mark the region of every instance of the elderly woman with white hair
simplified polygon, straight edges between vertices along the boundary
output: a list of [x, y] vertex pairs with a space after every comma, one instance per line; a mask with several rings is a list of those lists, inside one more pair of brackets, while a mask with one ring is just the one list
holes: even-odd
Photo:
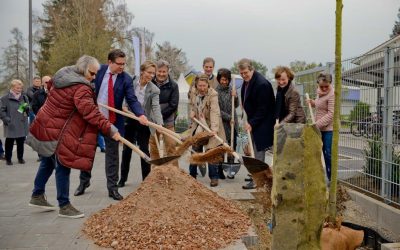
[[76, 65], [62, 68], [55, 75], [49, 86], [48, 98], [37, 114], [36, 118], [32, 124], [27, 143], [40, 154], [42, 158], [34, 183], [34, 187], [29, 205], [53, 211], [55, 207], [48, 203], [45, 197], [45, 186], [54, 169], [56, 178], [57, 199], [60, 207], [59, 217], [76, 218], [81, 218], [85, 215], [70, 204], [69, 195], [70, 174], [71, 168], [89, 171], [92, 167], [95, 154], [98, 130], [118, 141], [120, 137], [117, 128], [101, 114], [95, 102], [95, 95], [92, 83], [100, 67], [98, 61], [93, 57], [85, 55], [78, 59]]
[[27, 96], [22, 93], [23, 88], [23, 84], [21, 80], [16, 79], [11, 80], [10, 89], [5, 95], [1, 97], [0, 102], [0, 118], [2, 119], [4, 126], [5, 148], [5, 157], [7, 165], [13, 165], [12, 158], [12, 153], [13, 149], [14, 141], [16, 141], [17, 147], [17, 156], [19, 164], [24, 164], [25, 162], [23, 158], [24, 152], [24, 142], [26, 137], [28, 133], [28, 123], [29, 101]]

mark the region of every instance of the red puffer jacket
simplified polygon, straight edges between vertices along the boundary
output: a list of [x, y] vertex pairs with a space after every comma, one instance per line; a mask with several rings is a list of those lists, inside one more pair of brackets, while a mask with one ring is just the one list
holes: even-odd
[[[42, 143], [45, 144], [51, 141], [59, 141], [55, 153], [60, 163], [67, 167], [79, 169], [87, 171], [92, 168], [97, 142], [97, 134], [99, 129], [105, 135], [113, 135], [117, 130], [99, 111], [94, 99], [94, 91], [88, 82], [84, 80], [80, 83], [68, 81], [62, 79], [58, 83], [56, 74], [54, 81], [54, 85], [49, 91], [47, 100], [38, 113], [30, 129], [31, 134]], [[76, 81], [76, 78], [71, 78]]]

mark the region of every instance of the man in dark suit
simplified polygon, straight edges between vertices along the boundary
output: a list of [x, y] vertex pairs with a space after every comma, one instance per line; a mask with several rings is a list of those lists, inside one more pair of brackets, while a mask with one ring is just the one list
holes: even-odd
[[[113, 107], [117, 109], [121, 110], [124, 99], [132, 112], [140, 118], [139, 122], [145, 126], [148, 122], [140, 103], [135, 95], [133, 87], [133, 80], [124, 70], [126, 62], [126, 56], [124, 52], [118, 49], [114, 49], [108, 55], [108, 65], [102, 65], [94, 82], [95, 84], [95, 91], [97, 98], [97, 102]], [[116, 200], [121, 200], [124, 198], [119, 194], [117, 184], [118, 180], [119, 164], [119, 150], [118, 142], [113, 140], [111, 138], [105, 137], [106, 150], [105, 161], [105, 165], [107, 181], [107, 187], [109, 192], [109, 196]], [[111, 122], [118, 128], [120, 134], [124, 135], [124, 117], [105, 108], [99, 107], [100, 112]], [[80, 178], [80, 184], [74, 194], [75, 196], [82, 195], [87, 187], [89, 187], [91, 175], [90, 173], [81, 171]]]
[[[273, 142], [274, 120], [274, 115], [275, 99], [273, 89], [271, 83], [263, 76], [258, 72], [254, 70], [251, 60], [243, 58], [238, 63], [239, 72], [244, 81], [241, 90], [241, 96], [243, 107], [247, 115], [247, 122], [244, 128], [252, 133], [254, 152], [255, 150], [255, 158], [262, 161], [265, 161], [265, 153], [268, 148], [272, 146]], [[243, 186], [244, 189], [250, 189], [255, 188], [254, 182], [250, 181], [247, 185]]]

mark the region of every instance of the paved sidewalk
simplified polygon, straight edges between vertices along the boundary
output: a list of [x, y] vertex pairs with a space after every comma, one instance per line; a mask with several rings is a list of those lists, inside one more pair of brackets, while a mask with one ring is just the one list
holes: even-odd
[[[104, 165], [104, 153], [97, 152], [94, 167], [91, 185], [83, 196], [76, 197], [72, 195], [79, 183], [79, 171], [72, 169], [71, 176], [70, 195], [71, 203], [86, 214], [84, 219], [71, 219], [58, 217], [58, 211], [45, 212], [41, 209], [29, 207], [28, 204], [33, 187], [33, 183], [38, 166], [37, 155], [29, 146], [25, 146], [25, 155], [26, 165], [16, 164], [16, 151], [13, 155], [14, 166], [6, 166], [4, 161], [0, 161], [0, 249], [101, 249], [85, 237], [81, 232], [81, 228], [84, 222], [91, 214], [117, 202], [108, 197], [106, 185]], [[250, 192], [241, 188], [243, 184], [247, 171], [242, 167], [237, 177], [233, 180], [220, 180], [220, 186], [211, 189], [225, 197], [233, 198], [252, 199]], [[137, 155], [133, 154], [129, 179], [124, 188], [120, 189], [120, 193], [125, 196], [136, 189], [141, 181], [140, 162]], [[52, 205], [57, 205], [54, 172], [46, 188], [47, 199]], [[187, 156], [183, 156], [180, 162], [180, 166], [187, 171], [188, 165], [185, 160]], [[209, 188], [209, 177], [198, 179]], [[238, 244], [228, 249], [245, 249], [243, 244]]]

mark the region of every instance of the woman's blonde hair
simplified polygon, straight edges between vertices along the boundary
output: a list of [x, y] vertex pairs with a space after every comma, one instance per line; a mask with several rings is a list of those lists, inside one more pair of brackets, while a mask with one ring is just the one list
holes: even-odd
[[144, 64], [141, 64], [140, 69], [141, 72], [143, 72], [148, 69], [148, 68], [153, 67], [156, 69], [157, 69], [157, 67], [155, 63], [152, 61], [148, 60], [142, 63]]
[[195, 88], [197, 88], [197, 84], [199, 80], [201, 80], [207, 82], [208, 86], [209, 87], [210, 87], [209, 78], [209, 76], [203, 73], [199, 73], [201, 74], [196, 75], [194, 85], [195, 83]]
[[19, 85], [24, 86], [23, 82], [21, 80], [17, 79], [13, 79], [10, 83], [9, 88], [11, 89], [17, 85]]

